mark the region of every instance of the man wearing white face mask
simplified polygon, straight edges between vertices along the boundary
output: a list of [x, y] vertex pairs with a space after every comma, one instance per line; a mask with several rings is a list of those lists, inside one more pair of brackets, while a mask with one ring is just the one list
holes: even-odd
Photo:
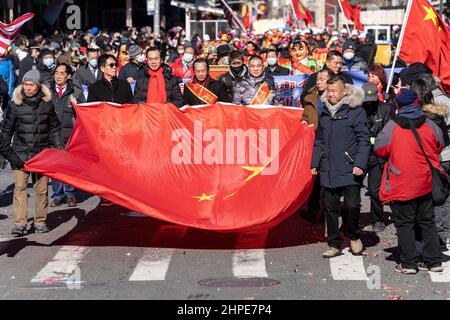
[[265, 72], [266, 75], [275, 76], [282, 76], [289, 75], [290, 72], [289, 69], [278, 65], [278, 54], [276, 50], [270, 49], [266, 54], [268, 66], [266, 67]]
[[137, 79], [137, 74], [139, 69], [142, 65], [145, 60], [145, 55], [142, 53], [143, 49], [137, 45], [132, 45], [129, 50], [130, 62], [123, 66], [120, 71], [118, 77], [120, 79], [127, 80], [130, 85]]
[[102, 79], [103, 75], [98, 65], [98, 58], [100, 54], [99, 49], [88, 49], [87, 54], [87, 59], [88, 63], [78, 68], [73, 77], [73, 81], [83, 88], [84, 91], [87, 91], [87, 87], [88, 87], [97, 81]]
[[56, 60], [52, 51], [48, 49], [42, 49], [39, 55], [38, 70], [40, 74], [40, 82], [45, 84], [51, 81], [52, 81], [53, 77], [52, 75], [56, 67]]
[[368, 65], [367, 64], [363, 59], [356, 55], [356, 48], [353, 43], [348, 42], [344, 45], [343, 50], [343, 62], [342, 71], [358, 70], [362, 70], [364, 71], [368, 69]]
[[195, 49], [191, 46], [187, 46], [184, 51], [184, 54], [177, 59], [174, 63], [170, 65], [173, 71], [173, 75], [182, 79], [192, 79], [194, 76], [193, 68], [193, 64], [195, 56]]

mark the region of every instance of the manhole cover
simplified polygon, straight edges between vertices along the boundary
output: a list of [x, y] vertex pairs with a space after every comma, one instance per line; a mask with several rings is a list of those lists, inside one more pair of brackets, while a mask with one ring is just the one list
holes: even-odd
[[208, 279], [199, 281], [199, 284], [203, 286], [214, 287], [265, 287], [272, 286], [280, 284], [280, 281], [272, 279], [264, 278], [222, 278], [218, 279]]

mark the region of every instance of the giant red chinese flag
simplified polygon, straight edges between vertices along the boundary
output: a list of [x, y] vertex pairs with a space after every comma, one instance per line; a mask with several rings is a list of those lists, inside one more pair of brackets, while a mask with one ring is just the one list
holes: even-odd
[[441, 79], [444, 90], [450, 94], [450, 43], [449, 30], [431, 5], [425, 0], [412, 0], [408, 19], [406, 23], [404, 35], [399, 56], [403, 60], [408, 63], [420, 62], [425, 64], [433, 70], [433, 74]]
[[248, 107], [218, 104], [204, 107], [189, 108], [183, 111], [170, 104], [116, 105], [105, 103], [96, 103], [76, 106], [77, 119], [67, 150], [47, 149], [26, 163], [25, 170], [41, 173], [112, 201], [120, 205], [155, 218], [187, 226], [213, 230], [239, 230], [274, 225], [291, 214], [302, 205], [309, 195], [313, 181], [310, 170], [314, 131], [313, 127], [301, 122], [302, 109], [275, 107]]
[[301, 20], [305, 20], [306, 25], [312, 24], [313, 22], [313, 18], [311, 13], [303, 4], [301, 0], [291, 0], [291, 4], [293, 9], [294, 14], [296, 17], [297, 21]]
[[360, 31], [364, 30], [364, 26], [361, 22], [360, 17], [361, 7], [359, 6], [351, 6], [348, 0], [337, 0], [341, 2], [341, 7], [346, 18], [350, 20], [354, 23], [356, 29]]

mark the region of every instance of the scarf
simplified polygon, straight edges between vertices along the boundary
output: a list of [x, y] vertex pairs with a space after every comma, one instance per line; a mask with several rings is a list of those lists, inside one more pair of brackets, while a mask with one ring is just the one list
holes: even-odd
[[167, 95], [165, 85], [165, 80], [162, 67], [155, 71], [149, 69], [148, 73], [150, 77], [148, 89], [147, 94], [147, 103], [167, 103]]
[[345, 96], [341, 101], [334, 105], [329, 104], [327, 107], [332, 116], [333, 118], [337, 112], [342, 105], [348, 101], [347, 97]]

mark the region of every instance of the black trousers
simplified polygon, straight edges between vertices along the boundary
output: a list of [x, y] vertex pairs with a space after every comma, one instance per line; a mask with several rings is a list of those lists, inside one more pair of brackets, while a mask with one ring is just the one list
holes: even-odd
[[419, 229], [421, 234], [423, 243], [422, 258], [424, 263], [429, 267], [440, 266], [442, 263], [442, 259], [439, 244], [439, 239], [435, 221], [433, 200], [430, 192], [430, 194], [408, 201], [399, 201], [390, 203], [392, 214], [395, 226], [397, 230], [398, 244], [400, 255], [400, 262], [407, 268], [416, 268], [419, 261], [419, 257], [416, 250], [416, 245], [415, 226]]
[[340, 206], [340, 197], [344, 196], [344, 202], [342, 210], [346, 213], [347, 235], [352, 240], [356, 240], [360, 239], [360, 229], [359, 224], [361, 204], [360, 186], [347, 186], [334, 189], [324, 188], [324, 210], [327, 227], [327, 239], [329, 247], [341, 248], [342, 240], [339, 229], [339, 222], [338, 218]]
[[371, 200], [370, 207], [370, 211], [372, 220], [372, 224], [379, 222], [384, 222], [383, 218], [384, 214], [383, 206], [380, 199], [379, 200], [379, 195], [382, 177], [382, 173], [383, 169], [378, 161], [372, 165], [369, 165], [368, 170], [368, 194]]

